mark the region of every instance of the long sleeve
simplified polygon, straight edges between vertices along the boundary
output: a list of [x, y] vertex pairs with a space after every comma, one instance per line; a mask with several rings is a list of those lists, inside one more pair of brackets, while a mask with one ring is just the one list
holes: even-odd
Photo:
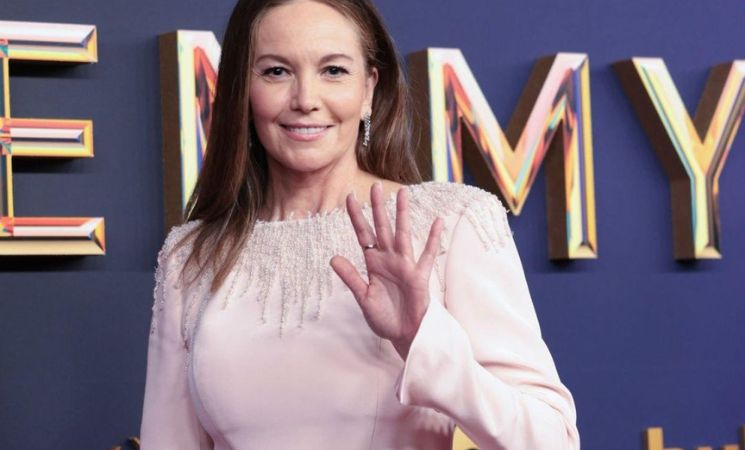
[[402, 404], [429, 407], [446, 414], [483, 450], [576, 450], [580, 447], [573, 398], [559, 378], [552, 358], [542, 337], [521, 264], [502, 205], [496, 197], [484, 193], [459, 216], [452, 230], [444, 268], [445, 291], [444, 304], [432, 299], [406, 359], [397, 394]]
[[182, 230], [175, 229], [169, 235], [158, 257], [152, 321], [148, 349], [147, 371], [141, 431], [141, 450], [209, 450], [213, 447], [208, 435], [202, 427], [195, 413], [188, 389], [186, 364], [187, 352], [181, 330], [181, 322], [183, 302], [182, 295], [176, 282], [180, 269], [170, 254], [174, 244]]

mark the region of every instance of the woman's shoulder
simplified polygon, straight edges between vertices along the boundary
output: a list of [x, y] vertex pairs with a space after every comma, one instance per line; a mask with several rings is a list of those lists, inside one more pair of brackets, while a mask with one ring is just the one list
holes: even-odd
[[429, 181], [408, 186], [413, 202], [417, 207], [431, 210], [442, 216], [450, 215], [461, 216], [466, 213], [486, 209], [493, 209], [495, 213], [507, 214], [507, 210], [497, 196], [483, 189], [474, 186], [452, 182]]
[[512, 235], [507, 216], [508, 211], [497, 196], [480, 188], [460, 183], [431, 181], [408, 186], [410, 192], [412, 217], [419, 217], [414, 222], [431, 223], [435, 217], [441, 217], [445, 222], [445, 241], [451, 241], [456, 228], [465, 228], [467, 233], [475, 233], [486, 248], [499, 249]]
[[[161, 266], [168, 260], [174, 260], [181, 262], [190, 254], [194, 233], [202, 221], [200, 220], [193, 220], [185, 223], [173, 226], [168, 232], [158, 256], [158, 265]], [[188, 239], [188, 241], [183, 240]]]

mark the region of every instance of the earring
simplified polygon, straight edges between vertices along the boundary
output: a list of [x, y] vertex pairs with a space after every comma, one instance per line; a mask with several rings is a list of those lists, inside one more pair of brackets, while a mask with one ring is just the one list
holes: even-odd
[[371, 117], [370, 113], [368, 113], [363, 117], [364, 129], [364, 133], [362, 145], [363, 147], [367, 147], [369, 144], [370, 139], [371, 123]]

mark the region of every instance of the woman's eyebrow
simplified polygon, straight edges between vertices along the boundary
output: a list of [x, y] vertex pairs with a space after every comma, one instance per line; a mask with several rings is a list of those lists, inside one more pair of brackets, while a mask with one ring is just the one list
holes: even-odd
[[328, 62], [332, 60], [341, 59], [345, 59], [349, 61], [349, 62], [353, 62], [354, 58], [346, 54], [342, 53], [332, 53], [334, 54], [329, 54], [322, 57], [320, 61], [321, 64]]
[[[333, 60], [340, 59], [345, 59], [350, 62], [354, 62], [354, 58], [344, 53], [334, 53], [323, 56], [318, 63], [323, 64]], [[258, 63], [263, 60], [266, 59], [277, 61], [283, 64], [290, 65], [289, 60], [279, 55], [273, 54], [262, 54], [255, 59], [255, 63]]]
[[283, 64], [289, 65], [289, 61], [285, 58], [281, 56], [273, 54], [265, 54], [259, 56], [255, 59], [255, 63], [257, 63], [264, 59], [269, 59], [277, 61]]

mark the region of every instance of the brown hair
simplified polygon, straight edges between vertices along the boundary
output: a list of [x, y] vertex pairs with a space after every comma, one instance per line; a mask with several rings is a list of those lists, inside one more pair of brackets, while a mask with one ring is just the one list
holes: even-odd
[[[187, 207], [186, 220], [202, 220], [176, 247], [177, 249], [195, 235], [193, 247], [182, 271], [194, 263], [196, 268], [192, 283], [209, 264], [215, 273], [210, 288], [213, 293], [221, 286], [237, 259], [258, 218], [258, 212], [264, 205], [268, 174], [266, 154], [250, 122], [249, 86], [251, 67], [253, 38], [260, 19], [270, 8], [287, 3], [293, 0], [239, 0], [230, 17], [223, 41], [212, 119], [205, 160]], [[357, 25], [368, 69], [376, 68], [379, 76], [372, 107], [372, 139], [363, 153], [359, 137], [356, 152], [359, 168], [383, 178], [403, 183], [412, 183], [422, 181], [414, 157], [411, 143], [410, 106], [407, 86], [396, 50], [379, 14], [369, 0], [315, 0], [334, 8]]]

